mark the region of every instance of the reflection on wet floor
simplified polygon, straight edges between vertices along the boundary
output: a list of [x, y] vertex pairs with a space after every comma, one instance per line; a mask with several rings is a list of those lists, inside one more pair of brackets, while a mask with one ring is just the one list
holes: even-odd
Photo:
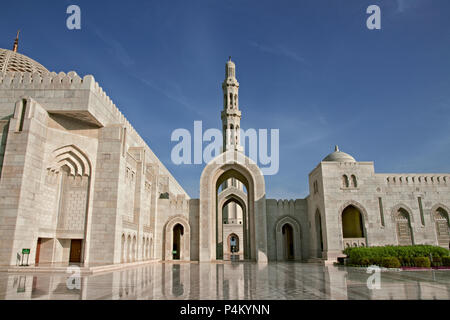
[[450, 299], [450, 271], [441, 270], [397, 272], [381, 272], [381, 289], [368, 289], [367, 280], [370, 275], [363, 269], [295, 263], [275, 263], [263, 264], [234, 262], [222, 264], [207, 263], [191, 264], [171, 264], [157, 263], [96, 275], [84, 276], [79, 279], [69, 278], [69, 274], [13, 274], [0, 272], [0, 299], [118, 299], [229, 299], [233, 300], [254, 299], [409, 299]]

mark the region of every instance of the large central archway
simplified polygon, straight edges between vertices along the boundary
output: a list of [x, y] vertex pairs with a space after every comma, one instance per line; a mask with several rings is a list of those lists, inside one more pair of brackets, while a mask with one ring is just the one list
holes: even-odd
[[258, 166], [241, 152], [230, 150], [220, 155], [210, 162], [205, 168], [202, 173], [200, 181], [200, 204], [199, 221], [200, 225], [199, 244], [199, 257], [200, 261], [214, 261], [220, 259], [223, 248], [223, 243], [219, 233], [219, 225], [223, 222], [217, 219], [221, 218], [221, 208], [219, 207], [218, 194], [219, 187], [228, 179], [237, 179], [244, 185], [247, 191], [247, 216], [248, 224], [247, 228], [248, 232], [248, 244], [244, 243], [244, 246], [248, 247], [248, 259], [260, 262], [267, 262], [267, 244], [265, 187], [264, 178], [261, 171]]

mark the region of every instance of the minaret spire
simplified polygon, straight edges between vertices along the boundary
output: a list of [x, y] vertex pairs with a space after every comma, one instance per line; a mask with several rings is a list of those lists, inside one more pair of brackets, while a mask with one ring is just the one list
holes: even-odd
[[[243, 148], [240, 143], [240, 126], [241, 112], [239, 109], [239, 101], [238, 97], [239, 93], [239, 83], [236, 78], [236, 67], [230, 56], [225, 66], [225, 79], [222, 85], [224, 101], [221, 116], [223, 128], [223, 152], [229, 151], [231, 150], [239, 152], [244, 152]], [[233, 225], [234, 230], [243, 230], [243, 210], [236, 202], [231, 202], [225, 207], [222, 208], [223, 220], [229, 225]], [[242, 182], [235, 178], [228, 178], [223, 184], [223, 190], [229, 187], [233, 187], [243, 191], [244, 187]]]
[[239, 109], [239, 100], [238, 96], [239, 92], [239, 83], [236, 78], [236, 67], [230, 56], [226, 64], [225, 73], [225, 79], [222, 85], [224, 100], [224, 107], [221, 116], [223, 127], [223, 151], [225, 151], [233, 149], [242, 151], [242, 148], [240, 144], [240, 126], [241, 112]]
[[19, 31], [18, 29], [17, 34], [13, 47], [13, 52], [17, 52], [18, 48], [19, 37], [20, 29]]

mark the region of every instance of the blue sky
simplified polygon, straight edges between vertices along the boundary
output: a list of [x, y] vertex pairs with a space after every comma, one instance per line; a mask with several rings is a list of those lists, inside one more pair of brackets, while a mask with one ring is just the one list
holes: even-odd
[[[268, 1], [264, 0], [146, 1], [23, 1], [5, 2], [0, 13], [0, 47], [11, 49], [17, 28], [21, 29], [20, 52], [38, 61], [52, 71], [76, 71], [79, 75], [92, 74], [191, 197], [198, 197], [199, 180], [203, 165], [175, 166], [169, 158], [174, 143], [170, 141], [171, 132], [178, 127], [193, 130], [194, 120], [202, 120], [204, 128], [220, 127], [220, 112], [222, 108], [221, 82], [224, 78], [224, 64], [230, 54], [237, 65], [237, 77], [240, 83], [240, 104], [243, 128], [280, 129], [280, 169], [278, 175], [265, 177], [268, 198], [299, 198], [308, 195], [307, 174], [337, 145], [360, 161], [375, 161], [375, 172], [419, 172], [430, 173], [450, 171], [450, 2], [446, 0], [400, 0], [378, 1], [352, 0]], [[80, 5], [82, 15], [82, 29], [74, 32], [66, 28], [66, 7], [71, 4]], [[380, 5], [382, 15], [381, 30], [371, 31], [366, 28], [366, 8], [372, 4]]]

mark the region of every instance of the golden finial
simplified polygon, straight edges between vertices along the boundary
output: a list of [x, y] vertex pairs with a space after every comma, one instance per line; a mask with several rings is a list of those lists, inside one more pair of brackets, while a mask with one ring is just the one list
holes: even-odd
[[18, 48], [19, 35], [20, 31], [19, 29], [17, 32], [17, 34], [13, 47], [13, 52], [17, 52]]

